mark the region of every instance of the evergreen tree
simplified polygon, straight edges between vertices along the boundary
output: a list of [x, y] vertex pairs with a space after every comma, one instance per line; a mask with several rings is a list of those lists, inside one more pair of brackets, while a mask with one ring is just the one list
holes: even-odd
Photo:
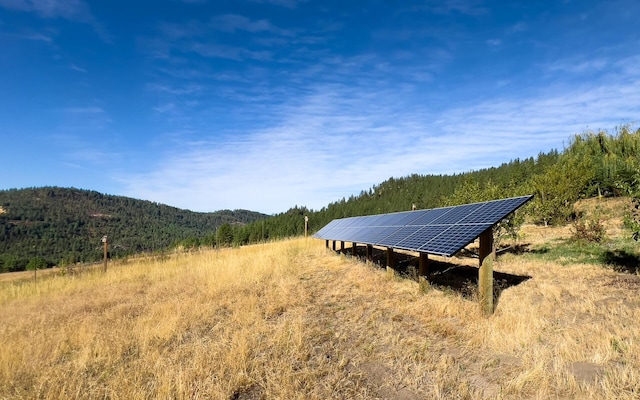
[[216, 237], [217, 245], [220, 247], [228, 247], [232, 245], [234, 236], [233, 234], [233, 230], [230, 224], [222, 224], [217, 230]]

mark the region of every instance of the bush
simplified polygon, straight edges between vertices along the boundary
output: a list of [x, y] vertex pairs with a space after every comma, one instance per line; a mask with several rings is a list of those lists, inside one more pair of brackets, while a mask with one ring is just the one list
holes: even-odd
[[632, 231], [632, 236], [635, 241], [638, 241], [640, 238], [640, 197], [636, 197], [632, 199], [632, 207], [630, 212], [625, 218], [624, 222], [626, 227]]
[[591, 242], [600, 243], [605, 239], [606, 230], [600, 219], [594, 219], [589, 221], [582, 220], [578, 220], [574, 221], [572, 229], [572, 236], [575, 240]]

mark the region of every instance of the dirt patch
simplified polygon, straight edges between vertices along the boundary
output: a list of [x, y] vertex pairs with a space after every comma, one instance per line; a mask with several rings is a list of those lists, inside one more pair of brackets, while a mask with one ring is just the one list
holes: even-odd
[[390, 378], [395, 375], [393, 370], [380, 362], [374, 361], [368, 361], [358, 366], [357, 369], [363, 375], [363, 379], [372, 392], [370, 396], [377, 398], [403, 400], [416, 400], [424, 398], [409, 390], [394, 383]]
[[569, 372], [574, 376], [576, 380], [580, 382], [592, 384], [596, 382], [598, 378], [604, 375], [604, 367], [600, 365], [587, 362], [575, 362], [570, 364], [568, 368]]
[[619, 275], [611, 278], [606, 283], [606, 285], [620, 289], [632, 290], [636, 290], [640, 289], [640, 276], [634, 275]]
[[239, 389], [233, 393], [229, 400], [261, 400], [265, 398], [264, 393], [262, 389], [259, 385], [254, 384], [246, 388]]

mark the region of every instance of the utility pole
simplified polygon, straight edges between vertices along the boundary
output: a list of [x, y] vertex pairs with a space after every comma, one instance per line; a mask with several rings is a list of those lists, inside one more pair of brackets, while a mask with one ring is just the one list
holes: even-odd
[[305, 238], [307, 237], [308, 227], [308, 220], [309, 220], [308, 216], [306, 216], [304, 217], [305, 221]]
[[102, 238], [103, 248], [104, 259], [103, 270], [105, 273], [107, 270], [108, 250], [108, 242], [107, 237], [105, 234]]

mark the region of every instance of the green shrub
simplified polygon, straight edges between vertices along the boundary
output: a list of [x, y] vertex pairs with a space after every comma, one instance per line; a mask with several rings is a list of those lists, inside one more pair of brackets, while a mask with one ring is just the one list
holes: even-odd
[[594, 219], [587, 221], [583, 219], [574, 221], [572, 228], [572, 237], [576, 240], [589, 242], [600, 243], [604, 240], [606, 234], [606, 230], [600, 219]]

